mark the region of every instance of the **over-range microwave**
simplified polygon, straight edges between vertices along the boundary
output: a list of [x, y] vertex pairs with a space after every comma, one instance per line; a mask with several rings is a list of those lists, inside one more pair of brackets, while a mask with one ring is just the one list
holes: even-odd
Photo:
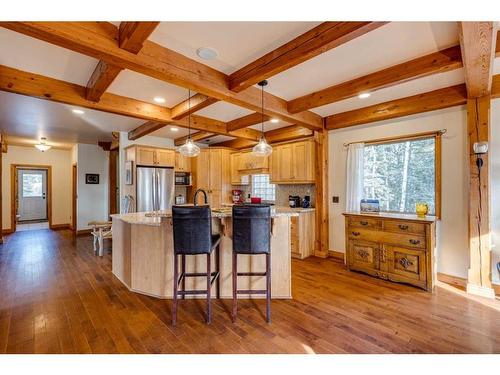
[[175, 175], [175, 185], [179, 185], [190, 186], [192, 182], [191, 178], [191, 174], [186, 172], [176, 172]]

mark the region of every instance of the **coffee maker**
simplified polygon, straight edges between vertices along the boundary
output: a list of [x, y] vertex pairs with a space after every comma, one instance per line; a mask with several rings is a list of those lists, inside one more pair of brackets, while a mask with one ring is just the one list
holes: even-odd
[[289, 195], [289, 206], [292, 208], [297, 208], [301, 207], [301, 199], [299, 196], [295, 196]]
[[232, 202], [235, 204], [240, 204], [244, 203], [243, 191], [238, 189], [234, 189], [233, 191], [232, 189]]

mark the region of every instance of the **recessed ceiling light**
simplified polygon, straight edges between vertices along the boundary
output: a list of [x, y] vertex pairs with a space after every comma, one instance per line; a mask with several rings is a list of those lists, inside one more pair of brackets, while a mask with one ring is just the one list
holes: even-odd
[[370, 97], [371, 94], [369, 93], [362, 93], [358, 95], [358, 98], [363, 99]]
[[170, 130], [174, 132], [177, 132], [179, 129], [176, 127], [170, 127]]
[[84, 111], [79, 109], [72, 109], [72, 112], [76, 114], [84, 114]]
[[279, 119], [273, 118], [269, 121], [272, 123], [278, 123], [279, 121]]
[[196, 54], [201, 58], [207, 60], [211, 60], [215, 59], [218, 55], [217, 51], [214, 49], [210, 47], [201, 47], [196, 50]]
[[154, 100], [156, 103], [165, 103], [165, 99], [162, 97], [155, 97]]

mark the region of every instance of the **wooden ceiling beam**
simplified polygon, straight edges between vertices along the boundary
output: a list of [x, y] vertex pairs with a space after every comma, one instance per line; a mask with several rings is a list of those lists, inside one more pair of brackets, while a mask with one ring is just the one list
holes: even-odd
[[[0, 22], [1, 26], [88, 56], [103, 60], [110, 64], [134, 71], [175, 85], [187, 88], [199, 93], [255, 111], [261, 111], [261, 90], [255, 87], [251, 87], [238, 93], [233, 92], [228, 88], [227, 75], [176, 52], [149, 41], [145, 41], [142, 49], [137, 55], [121, 49], [109, 33], [103, 31], [103, 26], [96, 22]], [[306, 111], [294, 114], [288, 112], [286, 100], [265, 92], [265, 114], [287, 122], [297, 124], [314, 130], [323, 129], [323, 122], [322, 117], [312, 112]]]
[[[212, 137], [216, 135], [217, 134], [213, 133], [200, 131], [193, 134], [191, 134], [191, 139], [195, 142], [199, 142]], [[182, 137], [176, 138], [174, 142], [175, 146], [180, 146], [185, 143], [189, 136], [187, 135]]]
[[[158, 129], [166, 125], [174, 123], [182, 127], [188, 127], [187, 119], [175, 120], [171, 119], [171, 110], [168, 108], [105, 92], [98, 103], [85, 99], [85, 87], [71, 83], [0, 65], [0, 91], [4, 91], [71, 105], [147, 120], [149, 125], [141, 127], [140, 131], [136, 129], [135, 134], [144, 134], [145, 128], [153, 132], [151, 122], [159, 123]], [[200, 116], [193, 115], [191, 119], [191, 127], [198, 130], [209, 131], [219, 134], [227, 134], [225, 123], [220, 121]]]
[[500, 74], [496, 75], [495, 74], [492, 78], [492, 84], [491, 97], [492, 99], [496, 98], [500, 98]]
[[495, 32], [493, 22], [459, 22], [459, 36], [462, 54], [462, 58], [465, 70], [465, 79], [468, 98], [478, 98], [483, 96], [490, 95], [492, 82], [493, 61], [495, 53], [495, 45], [497, 37], [497, 33]]
[[[227, 122], [227, 131], [233, 131], [251, 126], [257, 124], [261, 123], [262, 119], [262, 113], [258, 112], [254, 112], [254, 113], [235, 119], [231, 121]], [[264, 121], [270, 121], [270, 116], [264, 114]]]
[[[273, 143], [289, 141], [310, 136], [312, 136], [314, 132], [309, 129], [295, 125], [291, 125], [289, 126], [265, 132], [265, 136], [268, 143]], [[253, 140], [241, 139], [237, 139], [221, 142], [212, 146], [220, 146], [229, 147], [237, 149], [242, 149], [252, 147], [258, 142]]]
[[[120, 48], [132, 53], [137, 54], [142, 47], [144, 42], [155, 29], [159, 22], [121, 22], [116, 38]], [[100, 60], [92, 74], [87, 84], [86, 99], [93, 101], [99, 101], [100, 97], [107, 89], [123, 69], [123, 68], [107, 63], [106, 61]]]
[[297, 65], [327, 51], [352, 40], [385, 24], [387, 22], [324, 22], [287, 43], [261, 57], [233, 73], [229, 77], [229, 88], [236, 92], [240, 92], [261, 81]]
[[337, 129], [400, 117], [465, 104], [467, 100], [466, 93], [466, 88], [464, 84], [453, 86], [424, 93], [371, 106], [336, 114], [326, 117], [326, 128], [330, 130]]
[[194, 94], [190, 99], [190, 104], [188, 99], [172, 107], [172, 119], [179, 120], [185, 117], [213, 104], [219, 100], [202, 94]]
[[462, 67], [462, 60], [460, 46], [458, 45], [427, 55], [363, 76], [337, 85], [331, 86], [322, 90], [294, 99], [288, 102], [288, 109], [291, 113], [295, 113], [314, 108], [356, 96], [361, 93], [389, 87], [419, 78], [460, 68]]

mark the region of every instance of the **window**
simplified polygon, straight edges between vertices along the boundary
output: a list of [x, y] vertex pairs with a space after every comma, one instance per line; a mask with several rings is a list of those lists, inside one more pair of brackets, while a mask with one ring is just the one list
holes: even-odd
[[31, 174], [23, 174], [22, 179], [22, 197], [42, 197], [42, 174], [29, 173]]
[[429, 206], [429, 214], [439, 215], [439, 196], [435, 186], [440, 186], [436, 182], [436, 171], [440, 164], [435, 158], [441, 153], [436, 153], [437, 145], [441, 143], [438, 135], [433, 137], [408, 139], [386, 143], [365, 144], [364, 151], [364, 197], [370, 199], [378, 199], [380, 203], [380, 211], [386, 211], [408, 213], [415, 213], [415, 202], [426, 202]]
[[257, 175], [252, 175], [252, 196], [261, 198], [266, 201], [275, 201], [275, 185], [270, 183], [269, 176], [268, 174], [261, 174]]

